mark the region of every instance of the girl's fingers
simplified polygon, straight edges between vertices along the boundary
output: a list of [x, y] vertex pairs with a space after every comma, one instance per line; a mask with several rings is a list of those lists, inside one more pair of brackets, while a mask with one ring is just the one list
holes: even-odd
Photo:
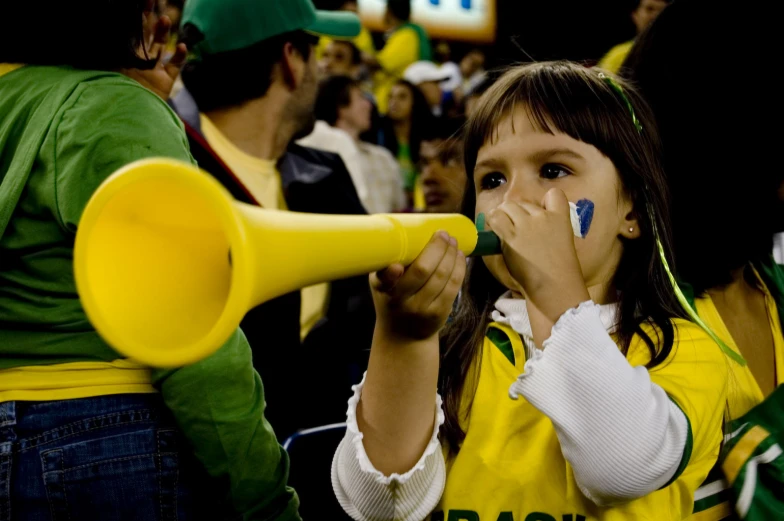
[[433, 302], [442, 292], [444, 288], [448, 283], [457, 261], [458, 252], [456, 239], [452, 238], [445, 254], [436, 268], [426, 282], [413, 298], [425, 308], [429, 307]]
[[370, 283], [372, 288], [380, 292], [387, 293], [392, 290], [397, 282], [404, 273], [405, 269], [401, 264], [394, 264], [384, 269], [370, 275]]
[[493, 231], [501, 238], [508, 238], [514, 236], [515, 223], [509, 214], [504, 208], [499, 207], [487, 213], [487, 222], [489, 229]]
[[[528, 214], [532, 216], [540, 215], [546, 211], [543, 207], [530, 203], [526, 202], [519, 202], [518, 205]], [[568, 202], [567, 205], [568, 207]]]
[[432, 306], [438, 307], [445, 306], [451, 308], [459, 292], [462, 287], [467, 267], [465, 256], [461, 251], [458, 251], [455, 262], [449, 277], [441, 292], [436, 297], [433, 301]]
[[391, 296], [398, 298], [404, 298], [412, 295], [419, 291], [427, 282], [438, 267], [447, 252], [450, 245], [450, 237], [444, 232], [437, 232], [425, 248], [410, 266], [406, 268], [405, 272], [397, 283]]

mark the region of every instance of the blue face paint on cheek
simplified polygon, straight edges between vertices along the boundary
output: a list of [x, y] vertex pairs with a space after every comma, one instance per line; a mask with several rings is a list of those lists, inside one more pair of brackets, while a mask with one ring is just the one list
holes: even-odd
[[585, 238], [590, 228], [594, 213], [594, 203], [587, 199], [582, 199], [576, 202], [576, 210], [580, 225], [580, 237]]

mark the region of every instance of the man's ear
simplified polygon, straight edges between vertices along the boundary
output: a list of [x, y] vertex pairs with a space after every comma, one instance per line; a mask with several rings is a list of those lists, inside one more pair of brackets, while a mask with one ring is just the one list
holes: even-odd
[[302, 82], [307, 68], [307, 64], [300, 52], [294, 46], [291, 42], [286, 42], [284, 45], [281, 60], [279, 64], [282, 78], [291, 91], [297, 90]]

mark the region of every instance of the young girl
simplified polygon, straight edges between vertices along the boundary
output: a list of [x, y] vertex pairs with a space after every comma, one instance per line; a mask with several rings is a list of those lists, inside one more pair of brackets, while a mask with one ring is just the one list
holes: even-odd
[[[667, 200], [655, 130], [647, 107], [635, 92], [599, 72], [568, 63], [543, 63], [511, 69], [483, 97], [467, 128], [465, 160], [469, 179], [466, 209], [471, 216], [486, 215], [488, 226], [502, 238], [503, 255], [472, 261], [459, 307], [440, 354], [438, 336], [460, 287], [466, 264], [449, 236], [437, 235], [410, 268], [395, 265], [371, 277], [378, 316], [368, 372], [349, 403], [347, 434], [333, 461], [333, 486], [344, 509], [357, 520], [503, 521], [674, 520], [690, 516], [694, 492], [719, 457], [729, 361], [707, 334], [685, 319], [659, 252], [670, 250]], [[585, 210], [577, 239], [570, 223], [570, 200]]]

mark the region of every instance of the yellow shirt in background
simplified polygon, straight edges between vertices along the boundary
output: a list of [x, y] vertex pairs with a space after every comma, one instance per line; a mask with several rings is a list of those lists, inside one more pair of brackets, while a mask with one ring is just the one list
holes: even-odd
[[[352, 44], [356, 46], [359, 50], [361, 52], [375, 55], [376, 51], [370, 32], [363, 26], [358, 36], [350, 40]], [[321, 36], [316, 48], [317, 58], [321, 59], [324, 51], [329, 44], [334, 39], [326, 36]]]
[[[738, 418], [763, 401], [765, 397], [750, 370], [748, 366], [741, 366], [733, 362], [730, 366], [732, 370], [730, 381], [728, 402], [730, 421]], [[777, 385], [784, 381], [784, 338], [781, 327], [779, 315], [775, 300], [763, 282], [756, 270], [753, 271], [759, 287], [764, 292], [770, 327], [774, 342], [775, 368]], [[737, 346], [709, 295], [705, 295], [695, 300], [695, 309], [700, 317], [726, 344], [730, 348], [740, 354], [740, 350]]]
[[599, 67], [616, 74], [620, 71], [622, 65], [634, 44], [634, 40], [630, 40], [630, 41], [617, 45], [611, 49], [601, 60], [598, 65]]
[[[287, 210], [280, 177], [274, 161], [257, 158], [246, 153], [230, 142], [210, 120], [207, 116], [201, 114], [201, 122], [202, 132], [209, 144], [232, 171], [261, 206], [268, 209]], [[318, 284], [301, 290], [301, 335], [303, 339], [316, 323], [325, 315], [329, 291], [329, 283]]]
[[416, 31], [409, 27], [403, 27], [392, 34], [382, 50], [377, 55], [377, 59], [382, 69], [374, 77], [376, 88], [374, 93], [380, 114], [386, 114], [389, 94], [392, 86], [397, 80], [402, 78], [407, 67], [419, 60], [420, 52], [420, 40]]
[[[765, 399], [765, 397], [748, 366], [742, 366], [730, 361], [726, 410], [729, 422], [742, 416]], [[730, 495], [726, 491], [729, 487], [726, 481], [722, 480], [711, 472], [711, 476], [695, 494], [695, 513], [688, 521], [721, 521], [732, 512], [732, 507], [728, 499]], [[781, 384], [784, 379], [784, 342], [779, 315], [775, 300], [756, 270], [752, 267], [759, 288], [764, 292], [770, 327], [774, 341], [776, 383]], [[695, 300], [695, 310], [700, 317], [724, 342], [729, 348], [740, 354], [741, 353], [708, 293]]]
[[0, 76], [1, 76], [20, 68], [24, 65], [22, 64], [4, 63], [0, 63]]

